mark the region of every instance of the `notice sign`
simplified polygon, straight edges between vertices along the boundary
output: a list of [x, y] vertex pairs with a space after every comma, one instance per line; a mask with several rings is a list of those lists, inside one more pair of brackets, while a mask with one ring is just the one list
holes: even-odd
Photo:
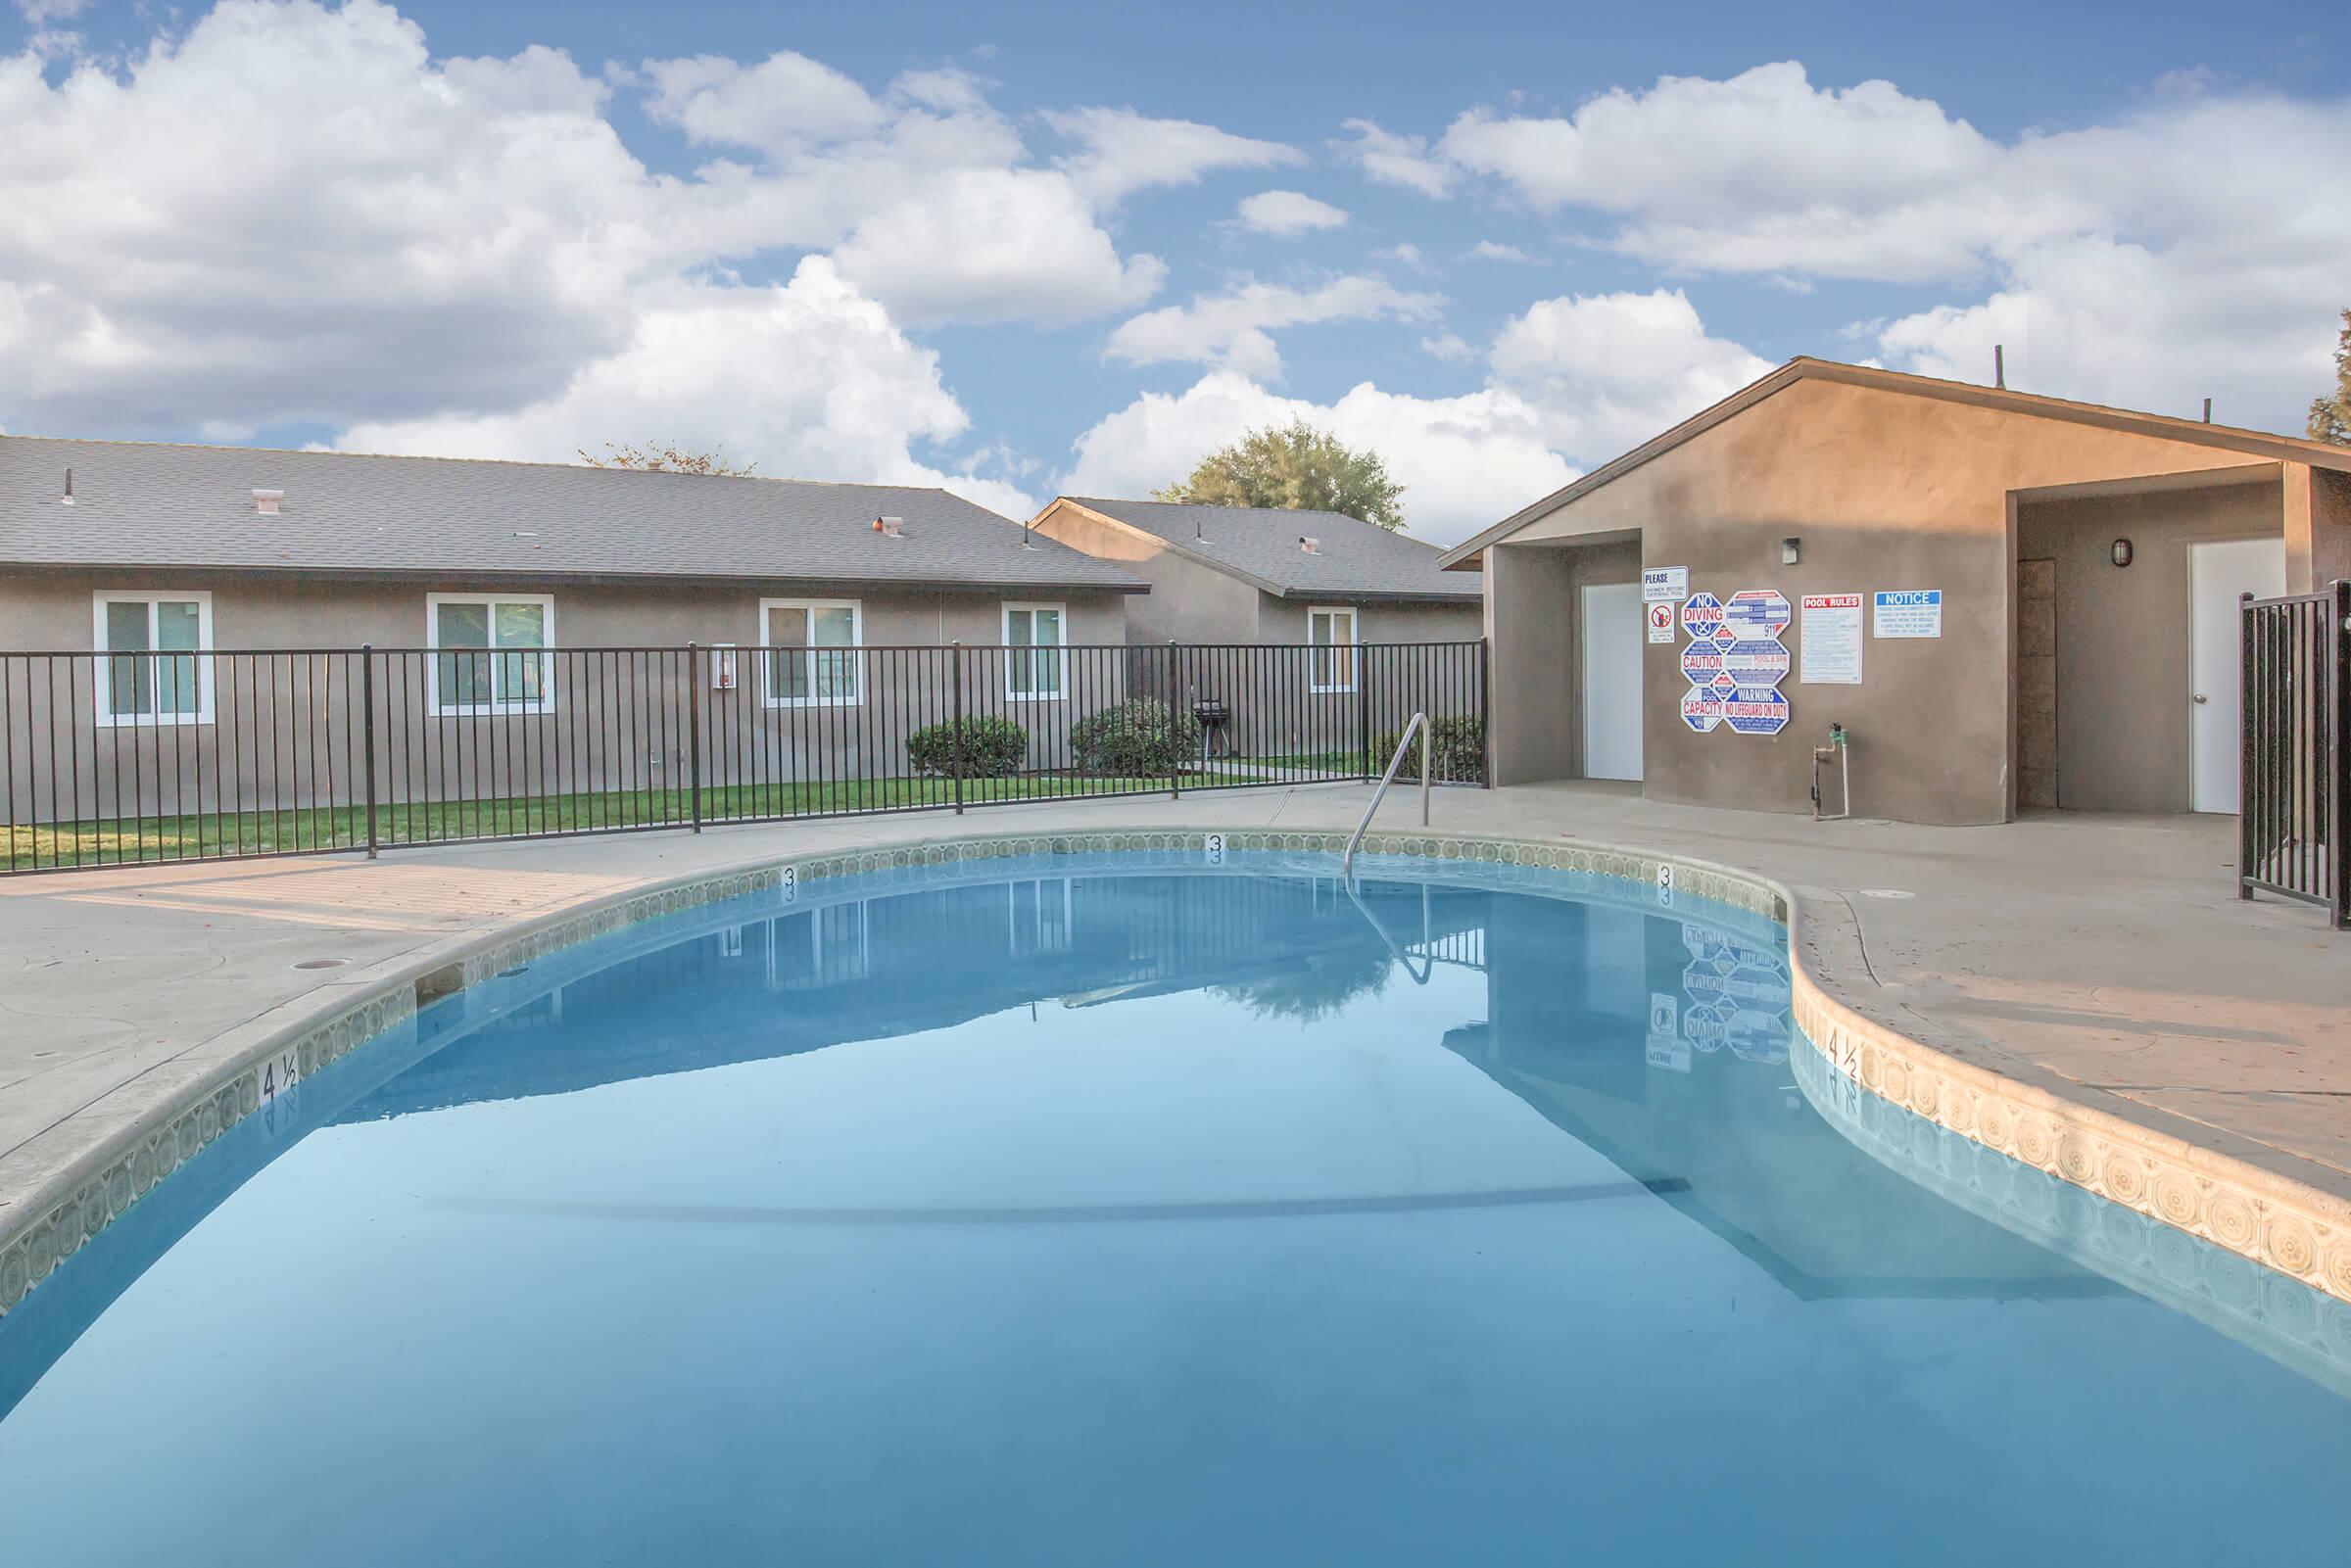
[[1649, 643], [1670, 643], [1675, 641], [1675, 605], [1670, 602], [1652, 602], [1645, 605]]
[[1875, 592], [1873, 635], [1882, 639], [1906, 638], [1938, 638], [1942, 636], [1943, 594], [1940, 589]]
[[1862, 678], [1862, 596], [1858, 594], [1805, 594], [1801, 600], [1800, 683], [1860, 685]]
[[1643, 598], [1645, 602], [1663, 602], [1678, 603], [1688, 596], [1689, 568], [1685, 566], [1645, 568], [1642, 575]]

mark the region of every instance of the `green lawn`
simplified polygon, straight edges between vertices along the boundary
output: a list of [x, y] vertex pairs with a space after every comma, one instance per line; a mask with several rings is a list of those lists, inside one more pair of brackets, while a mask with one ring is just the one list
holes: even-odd
[[1270, 754], [1241, 759], [1276, 767], [1360, 777], [1365, 767], [1363, 754], [1357, 749], [1349, 749], [1279, 755]]
[[[281, 811], [94, 820], [9, 829], [5, 869], [24, 870], [366, 846], [364, 807], [327, 807]], [[449, 803], [378, 804], [377, 836], [381, 845], [663, 825], [688, 826], [694, 817], [691, 795], [685, 790], [625, 790]], [[940, 778], [895, 779], [708, 787], [701, 792], [703, 823], [942, 807], [956, 803], [954, 781]], [[1139, 778], [1042, 774], [964, 781], [966, 804], [1164, 791], [1173, 784], [1167, 776]], [[1261, 776], [1218, 773], [1204, 779], [1187, 774], [1181, 782], [1187, 788], [1270, 782]]]

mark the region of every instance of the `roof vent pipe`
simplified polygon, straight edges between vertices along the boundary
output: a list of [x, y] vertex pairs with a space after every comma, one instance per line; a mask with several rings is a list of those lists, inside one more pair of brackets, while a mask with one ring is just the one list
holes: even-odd
[[2209, 425], [2212, 421], [2213, 400], [2207, 396], [2203, 401], [2203, 422]]
[[2004, 346], [1995, 344], [1994, 351], [1995, 388], [2005, 389], [2004, 360]]
[[61, 504], [69, 506], [75, 504], [75, 499], [73, 490], [73, 471], [70, 466], [66, 471], [65, 478], [64, 493], [61, 499]]
[[250, 492], [258, 513], [264, 515], [278, 514], [285, 492], [279, 489], [257, 489]]

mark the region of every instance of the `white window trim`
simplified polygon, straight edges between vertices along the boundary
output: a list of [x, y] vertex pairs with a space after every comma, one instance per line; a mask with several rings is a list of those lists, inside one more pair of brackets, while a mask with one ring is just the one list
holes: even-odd
[[[553, 595], [547, 594], [453, 592], [426, 594], [426, 647], [431, 650], [426, 659], [426, 710], [431, 717], [530, 716], [552, 714], [557, 703], [556, 619]], [[487, 649], [442, 649], [438, 642], [439, 607], [450, 603], [493, 605], [491, 624], [495, 638], [495, 605], [528, 603], [540, 605], [544, 612], [544, 649], [547, 654], [541, 696], [537, 699], [493, 699], [487, 702], [443, 704], [438, 689], [439, 657], [441, 651], [497, 654], [502, 651], [495, 646]]]
[[[1351, 605], [1311, 605], [1308, 610], [1308, 671], [1310, 691], [1317, 693], [1347, 693], [1357, 690], [1357, 677], [1360, 670], [1360, 624], [1356, 607]], [[1346, 665], [1347, 679], [1324, 685], [1314, 680], [1314, 658], [1317, 647], [1330, 647], [1334, 652], [1342, 645], [1348, 650]], [[1346, 643], [1317, 644], [1312, 637], [1317, 617], [1343, 617], [1347, 620], [1350, 636]], [[1337, 673], [1338, 661], [1333, 659], [1333, 674]]]
[[[865, 673], [862, 601], [851, 599], [763, 598], [759, 601], [757, 629], [762, 698], [768, 708], [781, 709], [862, 706], [864, 699]], [[852, 649], [857, 650], [850, 663], [854, 684], [852, 695], [825, 697], [815, 694], [813, 659], [810, 666], [809, 695], [804, 697], [779, 696], [774, 688], [773, 654], [779, 650], [769, 641], [770, 615], [773, 610], [797, 608], [810, 612], [812, 636], [815, 611], [827, 609], [848, 609], [852, 617]], [[811, 654], [821, 650], [812, 643], [802, 651]]]
[[[1066, 878], [1017, 879], [1007, 883], [1008, 905], [1008, 953], [1015, 958], [1066, 952], [1074, 948], [1074, 921], [1073, 879]], [[1049, 915], [1058, 902], [1060, 940], [1048, 946], [1044, 934], [1050, 924]], [[1034, 900], [1024, 929], [1019, 893], [1024, 886], [1034, 889]]]
[[[213, 608], [210, 591], [110, 590], [93, 592], [93, 646], [98, 656], [93, 685], [98, 729], [172, 727], [213, 724], [215, 692]], [[153, 711], [122, 716], [112, 712], [113, 650], [108, 645], [107, 607], [116, 602], [139, 602], [149, 606], [150, 643], [155, 630], [155, 605], [164, 602], [194, 602], [198, 607], [198, 648], [194, 651], [197, 676], [197, 711], [165, 715]], [[150, 649], [145, 657], [182, 656]]]
[[[1000, 642], [1006, 652], [1004, 682], [1006, 699], [1018, 701], [1061, 701], [1066, 699], [1070, 679], [1069, 646], [1070, 619], [1066, 603], [1045, 601], [1004, 601], [1001, 606], [999, 629]], [[1051, 692], [1022, 691], [1014, 689], [1013, 671], [1015, 653], [1047, 647], [1061, 651], [1058, 688]], [[1059, 641], [1053, 644], [1028, 644], [1016, 649], [1010, 638], [1010, 621], [1015, 612], [1050, 611], [1056, 613]]]

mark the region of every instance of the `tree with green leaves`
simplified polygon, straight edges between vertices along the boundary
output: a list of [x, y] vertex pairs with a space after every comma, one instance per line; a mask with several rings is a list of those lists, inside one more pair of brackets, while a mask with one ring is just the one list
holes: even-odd
[[1391, 478], [1381, 458], [1371, 451], [1350, 449], [1329, 433], [1300, 421], [1259, 429], [1204, 457], [1186, 480], [1152, 493], [1157, 499], [1179, 502], [1339, 512], [1384, 529], [1401, 530], [1407, 525], [1401, 499], [1406, 488]]
[[739, 477], [751, 476], [757, 464], [735, 466], [725, 462], [722, 446], [705, 452], [683, 450], [673, 443], [655, 443], [645, 449], [607, 442], [602, 456], [581, 449], [578, 455], [589, 465], [604, 468]]
[[2308, 433], [2311, 439], [2351, 446], [2351, 308], [2342, 313], [2342, 324], [2334, 356], [2336, 386], [2332, 396], [2315, 399], [2310, 407]]

